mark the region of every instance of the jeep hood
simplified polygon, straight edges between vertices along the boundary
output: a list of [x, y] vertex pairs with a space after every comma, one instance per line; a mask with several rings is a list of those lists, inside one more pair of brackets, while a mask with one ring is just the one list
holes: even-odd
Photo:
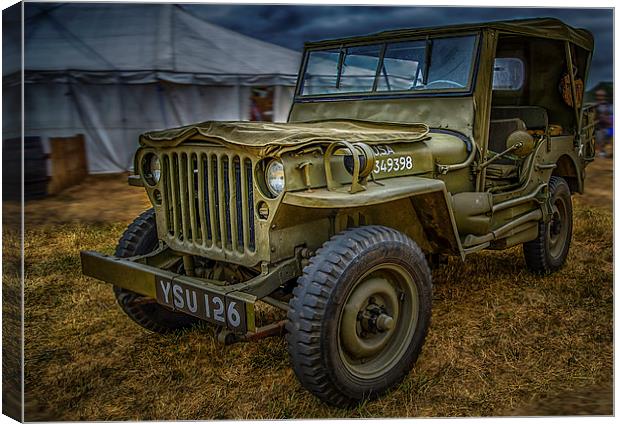
[[234, 145], [259, 151], [259, 155], [265, 156], [281, 150], [288, 150], [309, 145], [339, 141], [360, 142], [371, 144], [386, 144], [398, 142], [413, 142], [421, 140], [427, 136], [429, 129], [426, 124], [411, 124], [349, 120], [324, 120], [300, 123], [242, 122], [223, 122], [211, 121], [170, 129], [146, 132], [139, 137], [141, 146], [160, 147], [173, 147], [188, 141], [206, 141], [229, 145]]

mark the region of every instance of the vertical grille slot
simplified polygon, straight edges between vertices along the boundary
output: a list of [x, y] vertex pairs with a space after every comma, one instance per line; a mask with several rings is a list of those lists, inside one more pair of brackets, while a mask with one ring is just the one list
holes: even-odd
[[179, 187], [178, 185], [179, 177], [178, 156], [176, 153], [171, 156], [171, 198], [173, 206], [173, 235], [177, 238], [181, 237], [180, 227], [180, 216], [181, 214], [179, 208], [180, 199], [179, 198]]
[[164, 221], [171, 245], [178, 244], [182, 246], [193, 245], [207, 250], [222, 251], [242, 254], [256, 251], [254, 215], [253, 168], [252, 160], [239, 155], [212, 151], [203, 153], [182, 150], [162, 154], [163, 196]]
[[250, 159], [246, 159], [245, 162], [246, 184], [246, 189], [249, 191], [247, 196], [244, 195], [244, 200], [247, 199], [247, 207], [244, 208], [244, 214], [246, 214], [245, 221], [247, 223], [249, 230], [248, 232], [249, 238], [247, 245], [250, 251], [255, 251], [255, 232], [254, 211], [253, 182], [253, 170], [252, 163]]
[[236, 242], [237, 246], [236, 245], [237, 250], [243, 251], [244, 247], [247, 245], [244, 241], [244, 220], [242, 215], [243, 213], [243, 191], [242, 189], [243, 181], [241, 177], [241, 160], [238, 156], [235, 157], [233, 162], [234, 168], [234, 207], [234, 219], [236, 231], [233, 231], [233, 237]]
[[190, 223], [191, 239], [197, 244], [202, 244], [202, 237], [200, 231], [200, 222], [198, 218], [198, 185], [197, 164], [196, 155], [192, 153], [187, 156], [188, 173], [187, 176], [189, 213]]
[[164, 194], [163, 192], [164, 199], [165, 217], [166, 227], [169, 235], [174, 235], [173, 220], [173, 215], [174, 205], [171, 200], [172, 181], [172, 177], [170, 159], [169, 155], [164, 155], [162, 159], [163, 168], [162, 172], [164, 188]]
[[179, 163], [180, 197], [181, 215], [182, 233], [180, 238], [183, 240], [191, 241], [192, 237], [190, 228], [188, 183], [188, 173], [187, 154], [183, 153], [179, 157]]
[[207, 162], [205, 154], [197, 158], [197, 172], [196, 176], [198, 188], [198, 206], [199, 214], [198, 219], [201, 229], [202, 244], [205, 245], [212, 241], [211, 229], [210, 224], [208, 196], [208, 182], [209, 184]]
[[220, 232], [219, 225], [219, 212], [218, 189], [218, 177], [217, 173], [218, 165], [216, 156], [212, 155], [208, 160], [209, 167], [208, 171], [208, 175], [210, 182], [208, 186], [208, 191], [209, 197], [208, 197], [210, 221], [212, 230], [212, 245], [219, 245]]
[[214, 160], [217, 168], [214, 171], [215, 180], [214, 181], [214, 186], [216, 190], [215, 196], [216, 202], [215, 208], [216, 210], [216, 222], [219, 223], [219, 235], [218, 240], [221, 248], [226, 249], [226, 217], [224, 195], [225, 197], [224, 182], [224, 173], [223, 166], [218, 157], [214, 155]]
[[223, 232], [226, 238], [222, 240], [224, 247], [230, 250], [232, 249], [232, 227], [231, 206], [230, 167], [231, 169], [229, 158], [228, 156], [222, 156], [221, 161], [222, 178], [221, 180], [223, 191], [222, 189], [223, 198], [221, 203], [224, 207], [223, 212], [225, 228]]

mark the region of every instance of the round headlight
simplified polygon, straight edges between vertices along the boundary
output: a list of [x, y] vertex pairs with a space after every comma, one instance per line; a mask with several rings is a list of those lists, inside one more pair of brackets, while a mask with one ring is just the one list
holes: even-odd
[[146, 181], [151, 185], [155, 185], [159, 182], [161, 175], [161, 166], [160, 161], [157, 155], [153, 154], [149, 154], [144, 157], [143, 164], [143, 175]]
[[268, 165], [266, 169], [265, 176], [265, 180], [269, 189], [274, 196], [277, 196], [283, 192], [285, 185], [284, 171], [283, 164], [277, 160], [272, 160]]

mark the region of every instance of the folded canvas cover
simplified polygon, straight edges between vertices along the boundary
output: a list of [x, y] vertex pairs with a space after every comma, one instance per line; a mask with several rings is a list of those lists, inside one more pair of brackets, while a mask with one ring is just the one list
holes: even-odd
[[265, 151], [269, 146], [286, 147], [300, 147], [304, 145], [338, 141], [356, 142], [361, 141], [371, 144], [386, 144], [407, 141], [417, 141], [423, 139], [429, 132], [428, 126], [424, 124], [381, 123], [353, 120], [325, 120], [300, 123], [242, 122], [221, 122], [211, 121], [165, 130], [146, 132], [140, 138], [140, 145], [158, 147], [172, 147], [189, 140], [212, 141], [249, 147]]

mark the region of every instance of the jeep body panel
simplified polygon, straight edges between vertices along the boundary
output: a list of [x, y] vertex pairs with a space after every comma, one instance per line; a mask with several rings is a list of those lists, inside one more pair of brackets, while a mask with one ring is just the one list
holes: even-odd
[[451, 129], [459, 132], [470, 138], [473, 137], [474, 131], [473, 126], [475, 114], [473, 102], [470, 97], [452, 97], [448, 98], [405, 98], [383, 99], [379, 98], [370, 100], [366, 99], [346, 99], [337, 101], [315, 102], [305, 102], [293, 103], [288, 122], [305, 122], [324, 119], [355, 119], [382, 122], [397, 122], [401, 123], [422, 122], [433, 128]]
[[[318, 121], [323, 129], [348, 123], [356, 126], [358, 132], [339, 130], [339, 137], [362, 137], [370, 127], [376, 141], [368, 143], [377, 151], [378, 164], [404, 157], [411, 159], [411, 166], [397, 171], [384, 172], [379, 169], [366, 191], [353, 198], [347, 191], [348, 203], [325, 188], [327, 183], [323, 156], [316, 151], [311, 154], [297, 154], [298, 150], [310, 149], [319, 142], [309, 136], [300, 139], [287, 132], [289, 128], [298, 129], [303, 126], [295, 124], [270, 124], [270, 132], [286, 135], [278, 145], [261, 145], [254, 136], [266, 126], [261, 123], [243, 123], [247, 133], [213, 136], [211, 122], [162, 133], [147, 133], [142, 140], [145, 146], [136, 153], [136, 164], [139, 168], [146, 157], [157, 155], [162, 164], [163, 179], [156, 184], [146, 184], [145, 188], [155, 208], [160, 239], [176, 251], [252, 267], [262, 262], [271, 263], [293, 256], [295, 246], [302, 245], [317, 249], [331, 232], [308, 231], [306, 227], [319, 226], [324, 212], [310, 211], [302, 221], [299, 213], [291, 214], [296, 218], [294, 227], [287, 226], [287, 236], [283, 238], [277, 230], [284, 227], [276, 221], [286, 212], [281, 203], [298, 192], [300, 198], [315, 199], [316, 204], [288, 204], [311, 209], [343, 209], [386, 202], [441, 190], [443, 216], [454, 224], [454, 218], [447, 199], [447, 191], [473, 190], [473, 184], [465, 169], [461, 169], [461, 177], [439, 175], [437, 166], [454, 166], [464, 162], [476, 152], [473, 143], [461, 134], [442, 130], [429, 131], [423, 125], [371, 124], [354, 121]], [[284, 196], [271, 197], [260, 185], [253, 169], [259, 162], [278, 156], [282, 161], [288, 189]], [[351, 177], [342, 166], [342, 152], [331, 157], [334, 178], [341, 184], [350, 183]], [[453, 254], [461, 255], [456, 225], [446, 227], [453, 233], [445, 237]], [[265, 217], [258, 216], [255, 205], [261, 205], [274, 212]], [[308, 234], [321, 235], [319, 245], [306, 239]], [[189, 131], [194, 133], [189, 143], [181, 141]], [[402, 193], [395, 195], [386, 186], [396, 186]], [[413, 175], [417, 176], [417, 185], [409, 187]], [[378, 128], [387, 128], [386, 132], [375, 133]], [[228, 241], [222, 248], [222, 234]], [[215, 178], [214, 188], [208, 183]], [[231, 196], [235, 199], [231, 202], [226, 199]], [[322, 199], [320, 193], [328, 193]]]

